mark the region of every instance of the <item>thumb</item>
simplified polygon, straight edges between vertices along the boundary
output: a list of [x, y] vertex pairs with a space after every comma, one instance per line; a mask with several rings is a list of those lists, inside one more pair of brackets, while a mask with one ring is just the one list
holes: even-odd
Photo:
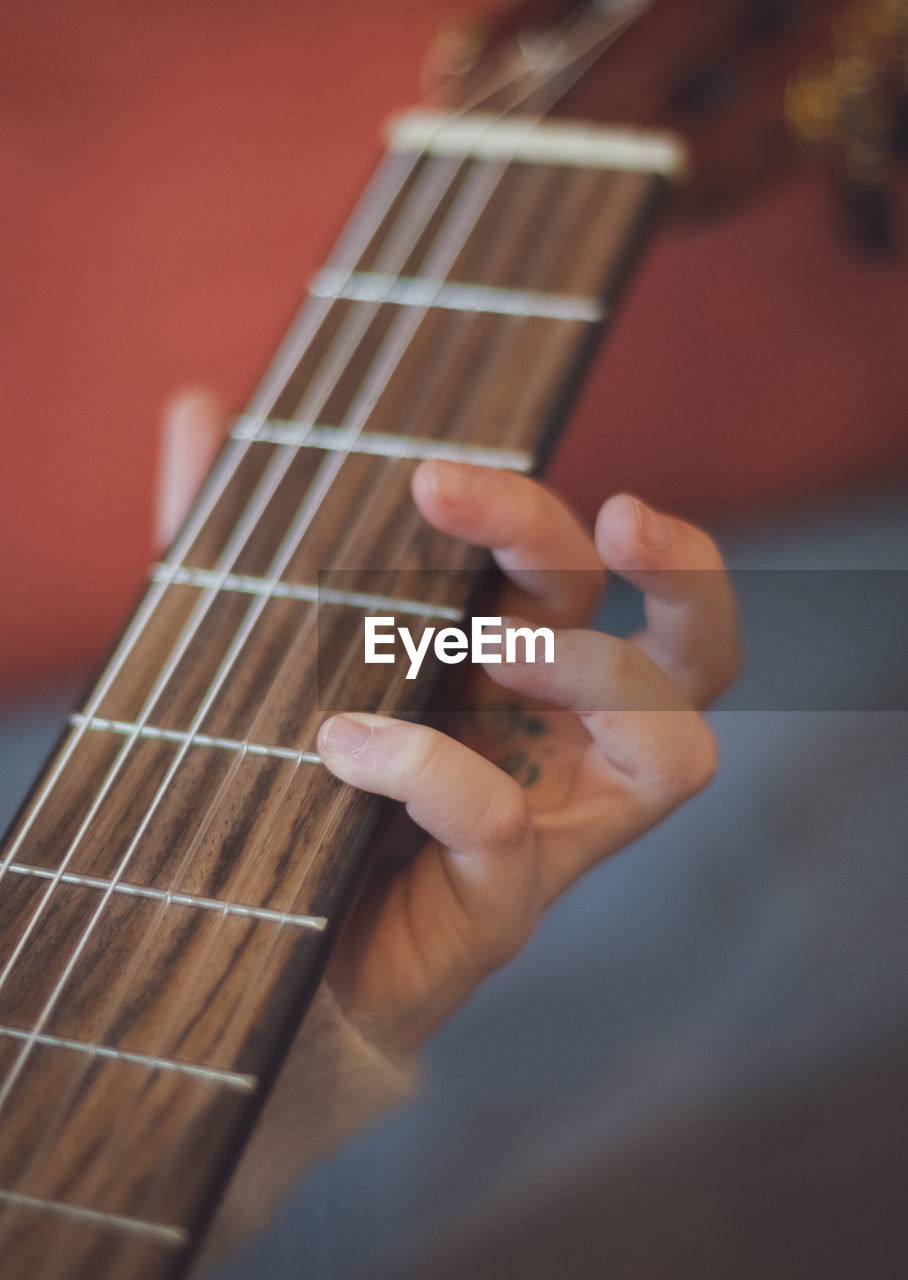
[[197, 388], [180, 391], [165, 406], [160, 430], [154, 506], [153, 551], [156, 555], [167, 547], [172, 540], [223, 439], [227, 420], [226, 407], [212, 391]]

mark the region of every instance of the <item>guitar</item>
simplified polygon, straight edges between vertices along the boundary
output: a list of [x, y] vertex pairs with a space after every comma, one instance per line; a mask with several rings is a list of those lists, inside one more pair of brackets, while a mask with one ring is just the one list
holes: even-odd
[[[558, 31], [553, 53], [486, 89], [468, 112], [409, 114], [392, 125], [387, 155], [251, 403], [240, 420], [95, 688], [72, 723], [3, 845], [0, 977], [0, 1250], [8, 1276], [165, 1276], [185, 1270], [307, 1004], [353, 890], [382, 806], [330, 777], [315, 752], [317, 668], [359, 709], [425, 715], [435, 691], [430, 680], [348, 681], [345, 663], [365, 611], [379, 603], [419, 618], [460, 617], [482, 558], [414, 521], [405, 495], [416, 459], [450, 457], [531, 472], [538, 470], [590, 354], [613, 314], [636, 255], [686, 155], [676, 136], [542, 118], [594, 59], [640, 31], [648, 5], [582, 11]], [[381, 548], [383, 569], [360, 572], [363, 548]]]

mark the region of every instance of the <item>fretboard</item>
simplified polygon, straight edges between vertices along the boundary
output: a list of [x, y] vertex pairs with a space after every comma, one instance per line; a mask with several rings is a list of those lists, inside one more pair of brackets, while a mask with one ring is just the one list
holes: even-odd
[[679, 155], [671, 139], [576, 126], [413, 114], [396, 124], [388, 154], [206, 483], [97, 685], [72, 722], [4, 844], [0, 872], [0, 1260], [7, 1280], [170, 1276], [184, 1268], [307, 1005], [358, 873], [381, 806], [332, 778], [316, 755], [316, 734], [326, 704], [412, 717], [429, 713], [432, 680], [405, 681], [402, 665], [365, 678], [358, 661], [365, 612], [411, 615], [414, 628], [461, 615], [483, 556], [427, 526], [408, 497], [411, 474], [421, 459], [438, 457], [538, 472], [594, 346], [612, 316], [623, 281]]

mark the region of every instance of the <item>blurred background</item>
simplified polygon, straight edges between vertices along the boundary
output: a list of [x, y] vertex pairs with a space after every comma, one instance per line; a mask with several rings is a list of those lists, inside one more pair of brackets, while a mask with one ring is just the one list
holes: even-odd
[[[724, 760], [707, 794], [595, 874], [551, 913], [528, 949], [429, 1044], [420, 1096], [327, 1162], [296, 1191], [273, 1231], [223, 1271], [225, 1277], [575, 1276], [899, 1277], [908, 1273], [908, 861], [908, 613], [904, 583], [908, 562], [908, 185], [898, 176], [893, 191], [894, 246], [886, 255], [863, 253], [847, 238], [827, 163], [821, 157], [766, 183], [722, 217], [659, 232], [553, 462], [551, 481], [589, 517], [606, 494], [624, 488], [709, 526], [740, 575], [749, 666], [736, 693], [713, 717]], [[99, 663], [142, 586], [149, 558], [160, 408], [177, 387], [208, 384], [240, 408], [373, 166], [381, 120], [421, 98], [421, 68], [439, 30], [464, 13], [460, 0], [219, 1], [10, 0], [0, 50], [0, 151], [6, 182], [0, 241], [4, 468], [0, 472], [0, 826], [12, 815], [90, 671]], [[766, 607], [756, 568], [774, 574], [877, 570], [869, 596], [842, 574], [833, 620]], [[785, 697], [766, 692], [777, 672], [788, 672]], [[810, 710], [792, 692], [811, 681]]]

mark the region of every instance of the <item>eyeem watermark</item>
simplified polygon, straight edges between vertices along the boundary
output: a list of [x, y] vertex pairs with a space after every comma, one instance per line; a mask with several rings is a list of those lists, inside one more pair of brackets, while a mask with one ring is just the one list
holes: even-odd
[[[397, 626], [394, 616], [369, 616], [364, 619], [364, 659], [367, 664], [385, 663], [390, 664], [398, 661], [398, 639], [409, 664], [405, 679], [415, 680], [431, 648], [437, 661], [450, 665], [468, 660], [473, 663], [554, 662], [554, 632], [547, 627], [505, 626], [501, 617], [472, 617], [469, 634], [455, 625], [441, 628], [426, 627], [416, 640], [407, 626]], [[543, 657], [538, 658], [538, 644], [541, 640]], [[522, 653], [518, 654], [518, 641], [522, 641]]]

